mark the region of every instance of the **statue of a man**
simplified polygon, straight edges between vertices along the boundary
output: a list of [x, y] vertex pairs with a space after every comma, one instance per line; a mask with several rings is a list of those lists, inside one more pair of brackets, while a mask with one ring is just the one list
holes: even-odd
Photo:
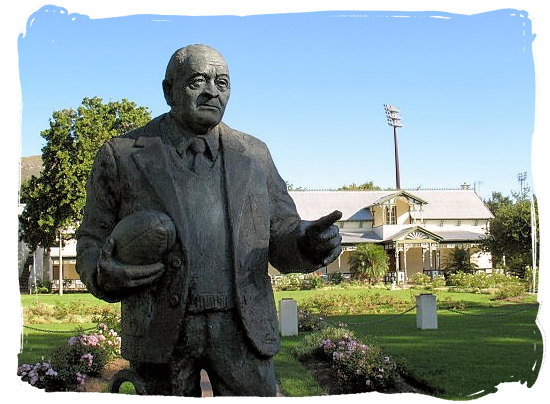
[[[162, 89], [171, 111], [151, 120], [148, 124], [109, 141], [99, 150], [87, 187], [87, 201], [83, 221], [77, 233], [77, 270], [91, 294], [110, 302], [122, 301], [122, 352], [134, 371], [145, 384], [147, 394], [201, 396], [200, 372], [203, 368], [209, 375], [214, 395], [269, 396], [277, 395], [273, 359], [279, 348], [278, 323], [268, 269], [268, 261], [282, 273], [313, 271], [332, 262], [341, 252], [341, 238], [334, 222], [340, 219], [341, 213], [336, 211], [316, 221], [301, 220], [265, 144], [256, 138], [230, 128], [221, 122], [231, 89], [227, 64], [220, 53], [207, 45], [191, 45], [176, 51], [169, 61]], [[158, 211], [167, 214], [175, 225], [177, 241], [160, 262], [144, 265], [128, 265], [116, 259], [116, 242], [111, 236], [112, 230], [121, 219], [140, 211]]]

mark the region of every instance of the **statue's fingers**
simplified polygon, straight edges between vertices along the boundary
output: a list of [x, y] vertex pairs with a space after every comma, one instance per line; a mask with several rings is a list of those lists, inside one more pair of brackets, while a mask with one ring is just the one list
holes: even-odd
[[341, 254], [342, 250], [342, 248], [340, 244], [339, 246], [332, 250], [331, 254], [323, 260], [323, 265], [326, 266], [328, 265], [336, 259]]
[[327, 229], [318, 234], [316, 237], [318, 241], [323, 242], [330, 240], [338, 236], [339, 234], [339, 230], [338, 226], [334, 225], [332, 225]]
[[315, 248], [318, 254], [318, 256], [322, 257], [326, 256], [330, 254], [337, 248], [341, 246], [341, 242], [342, 238], [338, 233], [336, 235], [327, 240], [317, 243]]
[[157, 272], [150, 275], [146, 277], [135, 279], [135, 278], [129, 281], [128, 282], [127, 286], [130, 288], [136, 288], [144, 286], [146, 286], [152, 283], [162, 276], [162, 270], [161, 272]]
[[101, 257], [106, 260], [110, 260], [112, 258], [112, 254], [114, 250], [114, 247], [115, 243], [113, 238], [109, 237], [104, 244], [102, 249], [101, 252]]
[[139, 280], [148, 278], [152, 277], [156, 277], [160, 276], [164, 272], [164, 268], [165, 268], [163, 263], [157, 263], [153, 264], [147, 265], [142, 265], [128, 266], [127, 270], [130, 280]]
[[314, 221], [310, 228], [315, 232], [321, 232], [333, 225], [336, 221], [340, 220], [342, 216], [342, 212], [336, 210], [331, 213], [318, 219], [318, 220]]

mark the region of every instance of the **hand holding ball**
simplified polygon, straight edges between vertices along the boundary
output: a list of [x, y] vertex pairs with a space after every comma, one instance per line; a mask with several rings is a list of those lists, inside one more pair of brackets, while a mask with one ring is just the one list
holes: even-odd
[[115, 243], [113, 257], [124, 264], [137, 265], [151, 264], [161, 262], [169, 249], [174, 245], [176, 238], [176, 231], [174, 223], [169, 216], [162, 212], [156, 211], [140, 211], [125, 217], [116, 225], [111, 234]]

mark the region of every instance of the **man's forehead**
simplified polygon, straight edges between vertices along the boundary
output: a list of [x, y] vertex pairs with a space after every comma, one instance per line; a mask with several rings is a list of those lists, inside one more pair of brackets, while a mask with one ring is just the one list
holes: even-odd
[[218, 53], [213, 51], [206, 50], [202, 51], [196, 51], [192, 52], [188, 55], [184, 64], [185, 68], [193, 71], [194, 72], [200, 72], [205, 69], [214, 68], [217, 70], [224, 70], [227, 74], [227, 65], [223, 57]]

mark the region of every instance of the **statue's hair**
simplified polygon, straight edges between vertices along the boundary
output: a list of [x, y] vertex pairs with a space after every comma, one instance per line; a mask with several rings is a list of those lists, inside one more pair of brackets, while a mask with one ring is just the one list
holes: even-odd
[[211, 52], [217, 53], [222, 59], [224, 59], [222, 55], [215, 49], [207, 45], [199, 44], [194, 44], [178, 49], [171, 57], [166, 70], [165, 79], [169, 82], [173, 82], [176, 77], [179, 68], [184, 65], [189, 55], [192, 51], [203, 50], [207, 50]]

